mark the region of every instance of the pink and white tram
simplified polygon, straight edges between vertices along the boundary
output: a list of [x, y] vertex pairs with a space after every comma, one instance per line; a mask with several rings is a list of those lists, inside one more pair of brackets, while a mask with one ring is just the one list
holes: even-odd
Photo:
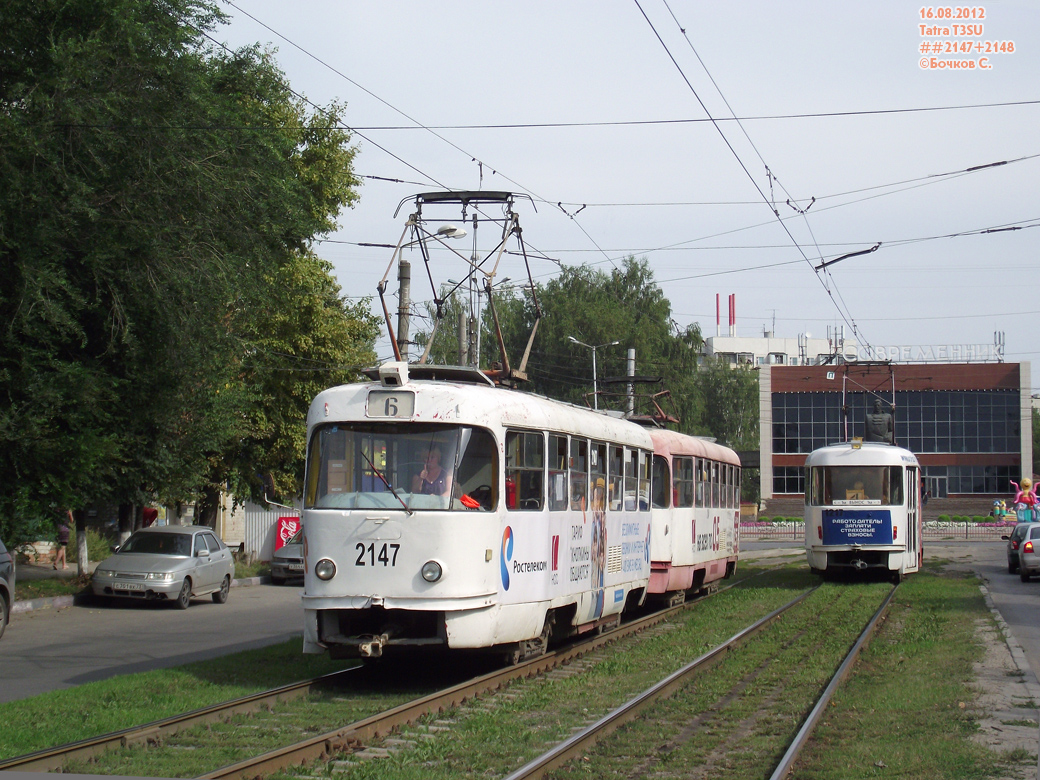
[[318, 395], [309, 409], [304, 511], [304, 653], [328, 652], [335, 657], [378, 657], [396, 647], [493, 648], [515, 661], [544, 652], [549, 640], [617, 623], [624, 608], [643, 602], [650, 577], [650, 488], [654, 443], [648, 430], [632, 422], [493, 385], [480, 371], [398, 363], [380, 366], [379, 381], [334, 387]]
[[740, 460], [733, 450], [708, 440], [662, 429], [651, 429], [650, 434], [654, 444], [654, 459], [652, 473], [652, 492], [649, 595], [664, 596], [669, 603], [681, 603], [687, 591], [696, 591], [734, 573], [739, 550]]

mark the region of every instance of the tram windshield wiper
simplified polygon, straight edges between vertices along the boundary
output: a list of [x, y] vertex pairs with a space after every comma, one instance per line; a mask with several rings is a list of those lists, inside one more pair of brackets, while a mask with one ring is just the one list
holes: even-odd
[[360, 453], [370, 468], [399, 502], [410, 517], [414, 513], [408, 506], [406, 502], [399, 496], [390, 483], [365, 452], [363, 448], [360, 448]]

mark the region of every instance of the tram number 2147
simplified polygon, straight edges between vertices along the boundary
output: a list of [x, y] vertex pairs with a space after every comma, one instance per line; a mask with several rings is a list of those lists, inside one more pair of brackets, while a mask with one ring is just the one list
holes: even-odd
[[359, 566], [375, 566], [379, 564], [392, 567], [396, 566], [396, 560], [400, 547], [397, 543], [383, 544], [378, 549], [374, 543], [366, 545], [359, 542], [354, 549], [359, 553], [354, 565]]

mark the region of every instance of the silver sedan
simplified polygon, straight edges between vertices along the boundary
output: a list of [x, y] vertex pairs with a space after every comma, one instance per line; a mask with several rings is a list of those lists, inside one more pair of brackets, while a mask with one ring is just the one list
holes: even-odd
[[1028, 582], [1032, 576], [1040, 575], [1040, 523], [1032, 523], [1024, 535], [1019, 551], [1019, 567], [1020, 579], [1024, 582]]
[[92, 579], [92, 591], [97, 596], [168, 600], [181, 609], [186, 609], [192, 597], [210, 594], [217, 604], [226, 602], [234, 573], [234, 561], [230, 549], [206, 526], [154, 526], [136, 531], [110, 558], [98, 564]]

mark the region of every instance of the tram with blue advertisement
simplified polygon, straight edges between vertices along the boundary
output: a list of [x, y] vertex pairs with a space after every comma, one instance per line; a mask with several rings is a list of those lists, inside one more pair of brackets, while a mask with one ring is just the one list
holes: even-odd
[[492, 648], [514, 662], [543, 653], [550, 640], [617, 625], [624, 610], [644, 602], [650, 578], [651, 469], [655, 442], [644, 426], [613, 416], [497, 386], [479, 369], [398, 363], [380, 365], [376, 381], [333, 387], [316, 396], [309, 410], [304, 505], [304, 652], [373, 659], [401, 648]]
[[923, 556], [920, 466], [915, 455], [908, 450], [886, 443], [853, 441], [826, 446], [813, 451], [805, 461], [805, 547], [808, 563], [813, 572], [827, 577], [835, 574], [874, 572], [898, 582], [906, 575], [919, 570]]

